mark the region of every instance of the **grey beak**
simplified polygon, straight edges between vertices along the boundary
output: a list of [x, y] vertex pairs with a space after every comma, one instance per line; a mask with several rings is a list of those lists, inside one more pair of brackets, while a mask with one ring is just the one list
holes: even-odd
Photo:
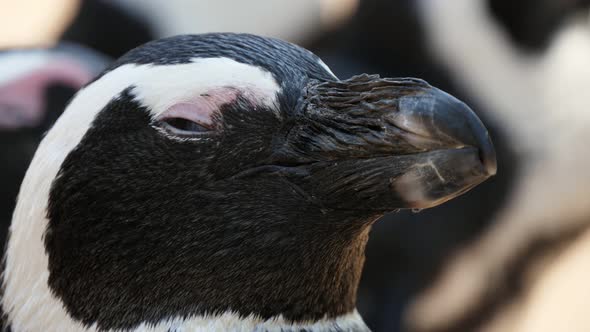
[[464, 103], [452, 96], [436, 88], [432, 87], [421, 94], [400, 97], [397, 112], [388, 115], [387, 120], [404, 130], [414, 135], [408, 135], [408, 140], [417, 147], [429, 150], [433, 148], [450, 148], [473, 147], [478, 149], [480, 159], [487, 174], [491, 176], [496, 174], [497, 169], [496, 152], [487, 130], [475, 113]]
[[310, 179], [322, 179], [317, 181], [307, 181], [303, 186], [316, 197], [323, 197], [326, 206], [345, 208], [361, 202], [364, 209], [370, 209], [386, 211], [402, 208], [429, 208], [440, 204], [466, 192], [495, 174], [497, 170], [496, 154], [487, 130], [475, 113], [463, 102], [419, 79], [407, 78], [392, 79], [371, 75], [359, 75], [343, 81], [325, 82], [311, 82], [308, 86], [304, 101], [305, 119], [301, 127], [291, 131], [290, 151], [296, 151], [295, 155], [307, 157]]

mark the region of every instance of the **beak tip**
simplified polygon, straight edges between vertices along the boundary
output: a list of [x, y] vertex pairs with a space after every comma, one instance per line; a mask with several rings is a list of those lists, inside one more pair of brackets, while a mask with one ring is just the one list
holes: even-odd
[[497, 171], [497, 160], [495, 150], [491, 141], [488, 136], [486, 142], [484, 142], [478, 147], [479, 151], [480, 159], [483, 165], [484, 169], [488, 176], [492, 176], [496, 175]]
[[482, 160], [484, 167], [485, 171], [487, 172], [488, 176], [492, 176], [496, 175], [497, 171], [497, 164], [495, 156], [492, 157], [494, 158], [483, 158]]
[[461, 102], [462, 107], [458, 108], [462, 111], [455, 113], [459, 116], [464, 118], [468, 124], [463, 127], [463, 130], [458, 137], [463, 137], [465, 141], [479, 150], [479, 156], [485, 172], [488, 177], [496, 175], [497, 171], [497, 158], [494, 145], [487, 129], [474, 111], [465, 104]]

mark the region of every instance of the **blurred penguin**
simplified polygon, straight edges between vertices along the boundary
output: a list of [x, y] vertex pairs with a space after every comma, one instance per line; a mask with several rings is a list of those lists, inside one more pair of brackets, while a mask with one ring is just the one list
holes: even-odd
[[63, 41], [74, 43], [85, 46], [113, 58], [118, 58], [130, 50], [156, 38], [153, 25], [148, 19], [136, 10], [122, 6], [116, 2], [107, 0], [82, 0], [75, 16], [63, 33], [60, 38]]
[[419, 8], [432, 53], [449, 71], [460, 85], [489, 110], [494, 122], [505, 128], [512, 146], [516, 150], [521, 166], [506, 204], [497, 212], [489, 227], [455, 253], [431, 284], [413, 303], [407, 313], [407, 323], [411, 331], [498, 331], [535, 332], [563, 330], [574, 331], [589, 331], [590, 322], [584, 310], [590, 290], [586, 284], [590, 271], [587, 261], [589, 256], [590, 196], [590, 159], [586, 145], [590, 137], [590, 3], [586, 1], [570, 1], [512, 2], [496, 0], [422, 0]]
[[210, 1], [206, 0], [172, 0], [168, 1], [148, 0], [86, 0], [80, 2], [75, 17], [62, 35], [60, 39], [84, 45], [116, 59], [129, 50], [151, 40], [182, 34], [193, 34], [209, 32], [237, 32], [250, 33], [284, 39], [293, 42], [300, 42], [316, 31], [329, 28], [348, 16], [354, 9], [359, 0], [303, 0], [294, 2], [286, 0], [268, 0], [243, 2], [231, 0]]
[[104, 68], [108, 62], [106, 58], [87, 49], [70, 44], [62, 44], [56, 47], [48, 49], [35, 48], [6, 50], [0, 51], [0, 172], [1, 176], [0, 197], [0, 244], [4, 243], [14, 207], [19, 187], [25, 172], [42, 137], [60, 115], [67, 103], [77, 90], [88, 82]]

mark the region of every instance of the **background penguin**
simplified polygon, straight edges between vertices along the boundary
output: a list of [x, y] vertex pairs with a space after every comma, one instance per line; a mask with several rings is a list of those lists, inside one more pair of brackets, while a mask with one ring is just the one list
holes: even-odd
[[[458, 251], [430, 285], [412, 305], [408, 313], [409, 325], [419, 331], [552, 331], [566, 327], [569, 331], [585, 331], [590, 327], [585, 314], [575, 310], [580, 302], [576, 300], [577, 293], [584, 294], [585, 286], [578, 282], [577, 292], [571, 292], [570, 277], [562, 273], [562, 279], [556, 278], [556, 270], [565, 271], [562, 260], [570, 261], [569, 272], [577, 269], [573, 265], [576, 250], [584, 251], [583, 239], [590, 222], [590, 177], [586, 171], [590, 164], [584, 145], [589, 138], [587, 129], [590, 125], [588, 94], [590, 85], [590, 4], [586, 1], [548, 1], [528, 7], [526, 2], [508, 4], [504, 1], [456, 1], [423, 1], [420, 12], [433, 53], [463, 87], [489, 110], [491, 121], [507, 129], [506, 133], [520, 160], [520, 168], [507, 202], [495, 215], [489, 227]], [[577, 271], [587, 271], [587, 266], [578, 264]], [[552, 305], [561, 304], [558, 311], [548, 310]], [[519, 18], [513, 13], [528, 13]], [[549, 294], [564, 294], [559, 299]], [[457, 19], [457, 12], [462, 13], [462, 19]]]
[[357, 0], [322, 1], [318, 0], [303, 0], [296, 2], [285, 0], [259, 0], [255, 2], [237, 2], [233, 0], [222, 0], [213, 2], [205, 0], [171, 0], [167, 2], [147, 0], [136, 1], [132, 0], [89, 0], [80, 2], [78, 12], [61, 37], [62, 40], [82, 44], [112, 57], [117, 58], [129, 50], [151, 40], [182, 34], [191, 34], [218, 31], [253, 33], [288, 40], [292, 42], [300, 42], [317, 32], [337, 24], [354, 10]]
[[128, 10], [114, 1], [96, 0], [88, 0], [80, 2], [76, 15], [68, 23], [60, 37], [61, 42], [75, 43], [82, 45], [115, 59], [121, 56], [130, 50], [156, 38], [153, 26], [150, 21], [141, 16], [138, 11]]
[[417, 79], [385, 79], [364, 75], [341, 81], [312, 53], [282, 41], [241, 34], [210, 34], [178, 37], [152, 42], [125, 55], [92, 83], [81, 89], [40, 145], [21, 187], [6, 253], [2, 305], [6, 321], [14, 331], [54, 331], [119, 329], [142, 331], [303, 329], [312, 331], [367, 330], [355, 308], [355, 300], [368, 232], [373, 222], [385, 212], [401, 208], [427, 208], [458, 196], [495, 173], [495, 154], [485, 128], [470, 109], [451, 96]]
[[51, 49], [24, 49], [0, 51], [0, 171], [2, 175], [0, 191], [0, 236], [2, 247], [15, 205], [17, 193], [27, 168], [42, 137], [62, 112], [67, 103], [77, 90], [105, 68], [107, 61], [104, 57], [90, 50], [71, 44], [63, 44]]

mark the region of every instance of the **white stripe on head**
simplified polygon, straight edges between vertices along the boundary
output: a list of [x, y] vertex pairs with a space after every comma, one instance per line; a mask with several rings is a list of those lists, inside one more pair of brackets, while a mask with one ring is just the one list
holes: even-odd
[[255, 97], [259, 105], [264, 105], [276, 110], [275, 104], [277, 95], [280, 91], [280, 87], [270, 72], [264, 70], [258, 67], [245, 64], [226, 58], [199, 58], [188, 64], [166, 65], [134, 66], [133, 72], [137, 75], [134, 83], [128, 84], [136, 87], [132, 90], [138, 101], [149, 109], [154, 117], [159, 115], [177, 103], [189, 101], [200, 95], [216, 89], [230, 87], [244, 93], [250, 97]]
[[69, 316], [60, 300], [56, 297], [48, 286], [48, 258], [45, 250], [43, 238], [48, 222], [46, 215], [51, 184], [68, 154], [78, 145], [98, 113], [124, 90], [132, 86], [137, 101], [148, 108], [152, 116], [157, 116], [173, 105], [214, 88], [233, 87], [255, 92], [261, 103], [273, 107], [280, 89], [278, 84], [270, 73], [260, 68], [244, 64], [225, 58], [203, 58], [185, 64], [165, 65], [146, 65], [126, 64], [114, 69], [78, 92], [63, 114], [40, 144], [24, 179], [10, 229], [10, 238], [7, 245], [5, 267], [3, 278], [4, 290], [2, 305], [13, 331], [95, 331], [96, 327], [85, 328]]

